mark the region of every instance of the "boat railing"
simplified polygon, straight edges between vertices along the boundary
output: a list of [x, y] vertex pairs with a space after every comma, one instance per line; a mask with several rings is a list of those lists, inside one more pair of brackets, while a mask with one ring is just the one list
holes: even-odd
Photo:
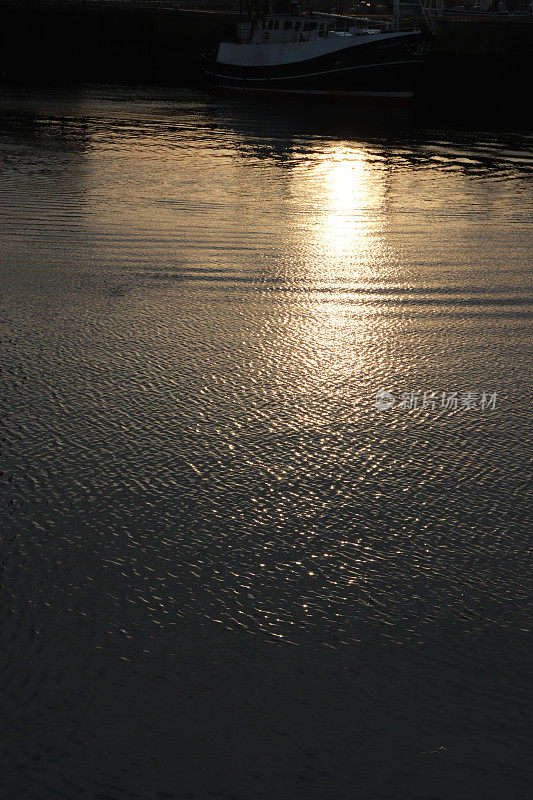
[[373, 34], [390, 30], [391, 26], [390, 20], [371, 19], [358, 16], [344, 16], [322, 12], [310, 12], [310, 16], [314, 18], [319, 18], [332, 20], [328, 29], [334, 34], [345, 33], [354, 33], [358, 35]]
[[368, 36], [385, 33], [401, 29], [389, 20], [379, 20], [362, 17], [330, 14], [318, 12], [310, 12], [297, 18], [286, 17], [282, 15], [265, 15], [254, 19], [243, 20], [237, 26], [237, 42], [241, 44], [254, 44], [304, 42], [309, 42], [318, 39], [334, 38], [345, 36]]

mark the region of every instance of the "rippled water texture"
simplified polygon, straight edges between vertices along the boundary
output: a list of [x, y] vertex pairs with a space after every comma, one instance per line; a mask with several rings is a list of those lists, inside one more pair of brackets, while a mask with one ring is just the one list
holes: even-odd
[[[4, 510], [1, 635], [6, 797], [152, 798], [391, 799], [525, 798], [525, 638], [528, 621], [528, 507], [530, 384], [531, 136], [420, 119], [408, 113], [241, 102], [201, 94], [94, 89], [65, 94], [3, 94], [0, 130], [2, 447]], [[440, 408], [441, 392], [498, 393], [495, 409]], [[402, 409], [399, 398], [409, 391], [438, 393], [436, 408]], [[383, 412], [374, 406], [379, 388], [393, 392], [397, 405]]]

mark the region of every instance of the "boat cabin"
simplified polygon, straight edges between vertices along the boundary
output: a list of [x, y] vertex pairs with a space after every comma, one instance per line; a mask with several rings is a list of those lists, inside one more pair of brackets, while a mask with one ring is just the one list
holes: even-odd
[[[318, 38], [326, 38], [342, 36], [352, 36], [370, 32], [369, 29], [357, 26], [358, 20], [351, 18], [311, 15], [266, 14], [238, 25], [238, 38], [241, 44], [253, 44], [299, 42], [312, 41]], [[378, 33], [377, 29], [371, 33]]]

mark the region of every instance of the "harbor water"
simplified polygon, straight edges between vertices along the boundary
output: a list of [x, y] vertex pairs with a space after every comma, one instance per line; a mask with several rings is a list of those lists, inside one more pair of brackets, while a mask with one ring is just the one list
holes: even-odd
[[530, 428], [532, 138], [520, 121], [453, 118], [430, 112], [228, 98], [197, 90], [91, 87], [70, 90], [5, 89], [0, 97], [2, 513], [0, 576], [1, 795], [8, 800], [56, 798], [158, 798], [304, 800], [516, 800], [527, 797], [528, 496]]

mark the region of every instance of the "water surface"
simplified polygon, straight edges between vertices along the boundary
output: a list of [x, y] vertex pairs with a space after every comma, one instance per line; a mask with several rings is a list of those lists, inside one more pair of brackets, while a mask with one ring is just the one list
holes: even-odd
[[[1, 585], [6, 797], [345, 798], [526, 798], [526, 646], [528, 581], [529, 359], [532, 140], [520, 125], [426, 118], [417, 113], [231, 100], [198, 92], [87, 88], [73, 92], [3, 92], [0, 129], [1, 331], [4, 525]], [[401, 408], [402, 393], [435, 393], [434, 407]], [[398, 401], [390, 411], [375, 408], [376, 391], [390, 390]], [[441, 408], [442, 393], [458, 392], [458, 408]], [[496, 395], [495, 408], [480, 408], [483, 392]], [[476, 408], [465, 408], [464, 393], [472, 391]]]

